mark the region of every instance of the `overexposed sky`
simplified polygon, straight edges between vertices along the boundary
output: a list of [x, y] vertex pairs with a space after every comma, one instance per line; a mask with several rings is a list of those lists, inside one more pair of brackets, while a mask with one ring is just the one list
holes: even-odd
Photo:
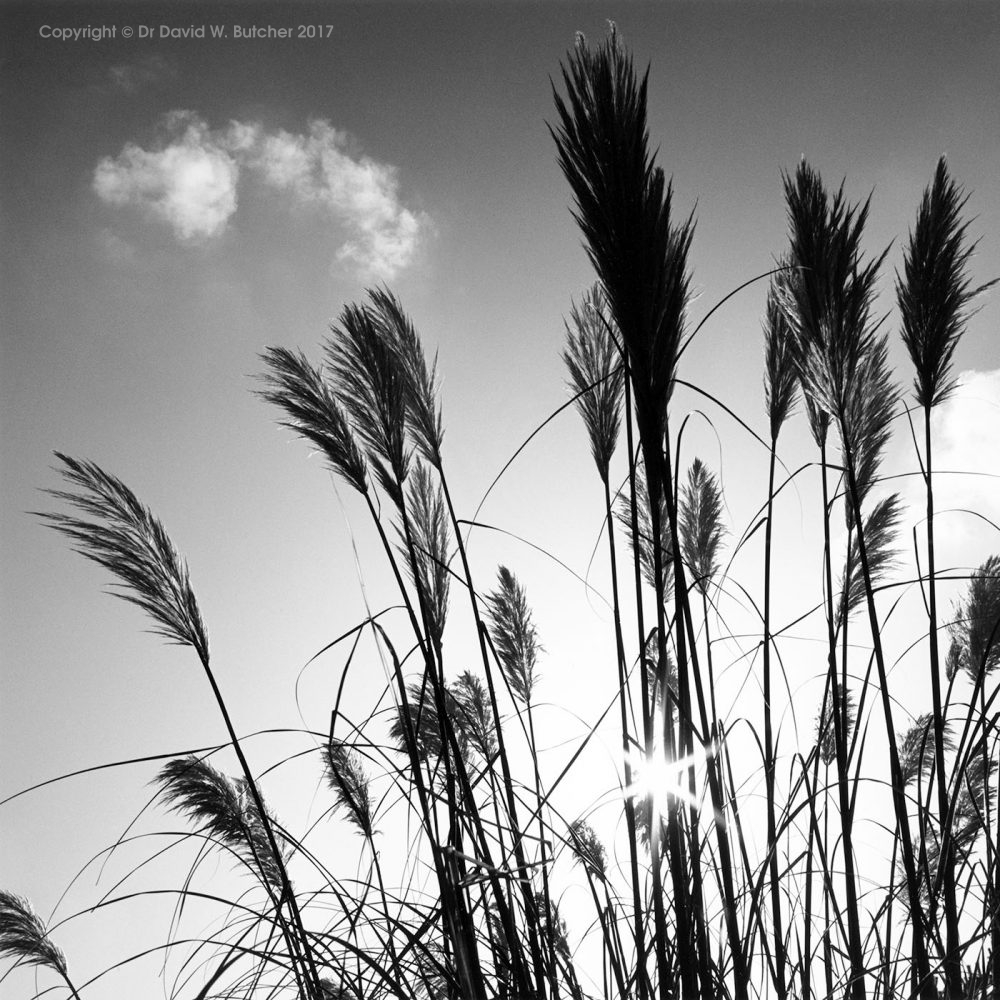
[[[832, 186], [844, 178], [852, 199], [873, 192], [868, 249], [891, 247], [879, 302], [896, 339], [892, 276], [921, 194], [941, 153], [971, 196], [978, 282], [1000, 275], [1000, 10], [987, 3], [474, 3], [467, 5], [375, 2], [371, 4], [5, 4], [0, 7], [0, 208], [0, 499], [0, 797], [80, 767], [210, 745], [224, 733], [194, 658], [147, 635], [138, 612], [101, 594], [108, 580], [27, 513], [50, 505], [38, 489], [59, 486], [50, 468], [53, 449], [92, 459], [123, 478], [158, 513], [187, 559], [209, 629], [220, 682], [241, 731], [299, 725], [295, 678], [311, 654], [365, 616], [361, 584], [373, 611], [394, 600], [366, 514], [251, 393], [265, 344], [300, 346], [315, 359], [329, 320], [378, 281], [395, 289], [441, 367], [448, 471], [460, 516], [470, 517], [496, 473], [530, 431], [565, 400], [562, 317], [592, 279], [545, 122], [554, 120], [550, 81], [579, 29], [596, 42], [612, 17], [650, 75], [650, 129], [682, 214], [695, 209], [694, 320], [738, 284], [766, 270], [786, 241], [780, 175], [805, 155]], [[1, 807], [0, 885], [33, 897], [46, 916], [77, 869], [117, 836], [144, 803], [153, 764], [63, 782]], [[554, 734], [576, 732], [573, 713], [593, 717], [614, 664], [607, 610], [570, 575], [523, 544], [495, 533], [476, 534], [471, 553], [484, 590], [501, 560], [520, 575], [536, 605], [545, 654], [541, 693]], [[480, 518], [543, 546], [582, 576], [599, 541], [602, 498], [580, 422], [567, 412], [537, 439], [490, 496]], [[1000, 472], [1000, 295], [995, 292], [975, 318], [954, 359], [968, 389], [939, 414], [940, 468]], [[716, 313], [685, 357], [680, 375], [724, 400], [763, 434], [760, 319], [765, 287], [758, 283]], [[684, 444], [722, 475], [733, 537], [739, 537], [766, 496], [765, 452], [704, 398], [678, 390], [674, 417], [697, 410]], [[788, 621], [820, 598], [812, 479], [787, 494], [780, 546], [796, 575], [777, 603]], [[942, 565], [969, 566], [1000, 547], [995, 533], [956, 514], [945, 517]], [[325, 728], [341, 664], [334, 656], [301, 676], [298, 703], [312, 729]], [[347, 683], [352, 706], [366, 715], [382, 684], [382, 668], [370, 647]], [[61, 940], [87, 977], [129, 946], [90, 953], [94, 937], [74, 922]], [[999, 489], [987, 478], [956, 486], [944, 505], [1000, 513]], [[454, 670], [465, 669], [469, 630], [461, 594], [453, 594]], [[813, 458], [801, 418], [783, 436], [789, 470]], [[269, 24], [323, 37], [236, 40], [233, 27]], [[250, 743], [260, 769], [303, 744], [270, 736]], [[916, 468], [902, 420], [886, 471]], [[279, 782], [268, 790], [284, 816], [303, 804]], [[50, 37], [86, 27], [115, 26], [114, 39]], [[163, 28], [206, 27], [206, 38], [160, 38]], [[603, 539], [589, 578], [606, 595]], [[757, 549], [733, 573], [755, 588]], [[896, 342], [900, 383], [911, 380]], [[555, 769], [567, 755], [556, 747], [546, 754]], [[89, 882], [77, 905], [101, 893]]]

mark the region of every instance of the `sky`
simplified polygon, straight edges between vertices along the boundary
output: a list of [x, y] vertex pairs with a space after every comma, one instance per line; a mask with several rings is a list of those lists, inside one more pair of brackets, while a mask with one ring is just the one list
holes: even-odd
[[[649, 75], [650, 136], [674, 185], [677, 212], [695, 212], [693, 323], [735, 287], [767, 270], [787, 239], [780, 177], [803, 157], [854, 200], [872, 196], [867, 245], [874, 254], [891, 244], [880, 288], [900, 384], [909, 385], [891, 284], [916, 207], [940, 155], [969, 192], [977, 283], [1000, 275], [1000, 10], [990, 3], [786, 3], [644, 3], [0, 4], [0, 666], [0, 799], [78, 768], [213, 745], [224, 739], [220, 719], [193, 656], [150, 637], [138, 612], [106, 597], [107, 578], [29, 513], [53, 505], [39, 490], [59, 486], [52, 451], [91, 459], [123, 478], [156, 512], [187, 559], [210, 634], [219, 679], [241, 732], [284, 727], [326, 728], [342, 662], [332, 658], [299, 673], [314, 652], [393, 596], [365, 512], [252, 393], [265, 345], [299, 346], [316, 359], [330, 320], [380, 282], [396, 291], [441, 368], [447, 469], [460, 515], [470, 518], [494, 478], [525, 437], [568, 397], [560, 355], [569, 305], [593, 281], [546, 125], [554, 120], [552, 85], [578, 30], [597, 42], [611, 17]], [[491, 493], [479, 518], [510, 533], [475, 532], [471, 552], [484, 587], [501, 562], [514, 568], [536, 600], [553, 766], [565, 757], [559, 741], [601, 706], [610, 647], [607, 608], [567, 570], [513, 535], [541, 546], [606, 595], [600, 492], [581, 425], [570, 411], [543, 430]], [[85, 861], [115, 839], [147, 801], [155, 765], [143, 764], [67, 780], [0, 806], [0, 885], [31, 896], [46, 917]], [[1000, 294], [993, 292], [972, 321], [954, 359], [964, 387], [935, 417], [940, 469], [1000, 472]], [[763, 434], [760, 321], [765, 286], [758, 282], [714, 313], [685, 357], [681, 373]], [[686, 455], [700, 454], [722, 478], [732, 538], [740, 536], [766, 495], [766, 453], [704, 396], [678, 391], [673, 426], [687, 413]], [[778, 605], [790, 621], [802, 606], [795, 581], [819, 578], [810, 488], [801, 484], [788, 501], [781, 550], [791, 581]], [[71, 921], [60, 940], [89, 976], [129, 947], [133, 910]], [[970, 516], [943, 514], [941, 565], [968, 568], [1000, 548], [996, 532]], [[989, 477], [952, 477], [939, 506], [972, 507], [1000, 522], [1000, 491]], [[345, 689], [355, 712], [368, 712], [384, 681], [372, 649]], [[785, 436], [782, 457], [790, 470], [812, 458], [801, 417]], [[277, 735], [249, 743], [260, 770], [302, 743]], [[885, 467], [898, 474], [917, 467], [902, 419]], [[282, 813], [293, 812], [306, 776], [270, 789]], [[58, 913], [65, 917], [101, 892], [92, 876]], [[468, 647], [468, 623], [455, 622], [456, 671]], [[29, 995], [31, 977], [10, 978], [0, 996]], [[291, 30], [291, 38], [235, 38], [269, 26]], [[114, 997], [122, 978], [87, 994]]]

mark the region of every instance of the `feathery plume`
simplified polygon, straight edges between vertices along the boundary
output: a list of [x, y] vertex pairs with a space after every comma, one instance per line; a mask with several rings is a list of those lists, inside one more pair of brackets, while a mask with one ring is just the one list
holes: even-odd
[[429, 367], [418, 335], [410, 318], [403, 310], [399, 300], [387, 289], [375, 289], [368, 292], [370, 300], [368, 311], [385, 341], [393, 346], [399, 359], [403, 376], [408, 425], [418, 449], [426, 461], [441, 470], [441, 448], [444, 432], [438, 393], [436, 356]]
[[323, 747], [324, 771], [328, 782], [336, 797], [337, 805], [346, 811], [350, 820], [369, 841], [373, 838], [373, 809], [370, 795], [368, 778], [357, 755], [342, 741], [332, 739]]
[[961, 777], [960, 785], [955, 805], [955, 824], [957, 829], [963, 829], [974, 839], [985, 827], [985, 819], [988, 799], [991, 812], [995, 812], [996, 782], [997, 763], [992, 757], [984, 761], [983, 756], [977, 753], [969, 759]]
[[536, 631], [523, 587], [506, 567], [500, 566], [498, 572], [498, 588], [486, 597], [490, 631], [501, 668], [514, 695], [526, 704], [530, 703], [533, 689], [537, 679], [536, 672], [537, 658], [540, 651]]
[[864, 372], [860, 370], [862, 361], [871, 349], [874, 337], [871, 314], [875, 293], [875, 283], [886, 252], [869, 262], [863, 259], [861, 240], [870, 204], [850, 205], [844, 199], [843, 186], [830, 198], [819, 175], [803, 160], [792, 177], [785, 173], [783, 180], [791, 234], [790, 263], [797, 269], [795, 279], [781, 285], [785, 315], [794, 334], [796, 361], [804, 394], [839, 421], [844, 417]]
[[949, 679], [960, 668], [967, 672], [974, 681], [981, 669], [991, 674], [1000, 664], [1000, 556], [992, 555], [971, 574], [966, 599], [955, 608], [955, 621], [949, 628], [952, 640], [947, 665]]
[[[794, 278], [788, 271], [782, 271], [772, 276], [768, 289], [763, 326], [765, 346], [765, 374], [764, 378], [765, 406], [768, 415], [771, 440], [776, 443], [781, 428], [795, 406], [798, 389], [798, 377], [795, 364], [791, 329], [782, 306], [781, 286]], [[778, 267], [788, 267], [787, 258], [778, 262]]]
[[117, 596], [144, 609], [156, 622], [153, 632], [172, 642], [193, 647], [204, 663], [208, 661], [208, 637], [190, 582], [187, 566], [178, 554], [161, 523], [125, 484], [93, 463], [74, 459], [57, 452], [56, 456], [65, 466], [60, 472], [74, 490], [46, 490], [49, 495], [70, 505], [86, 516], [82, 517], [56, 513], [43, 513], [39, 515], [47, 524], [72, 540], [76, 551], [112, 572], [120, 580]]
[[813, 439], [817, 446], [822, 448], [827, 440], [830, 416], [825, 410], [815, 404], [806, 392], [803, 396], [805, 402], [807, 417]]
[[0, 890], [0, 957], [13, 959], [17, 965], [44, 967], [54, 970], [64, 977], [68, 974], [64, 953], [51, 941], [46, 927], [27, 899], [5, 890]]
[[461, 737], [486, 761], [490, 761], [497, 749], [496, 728], [487, 690], [481, 679], [467, 670], [450, 686], [450, 690], [457, 704], [458, 710], [452, 718]]
[[607, 871], [607, 860], [605, 848], [591, 826], [581, 818], [570, 825], [568, 843], [573, 854], [574, 861], [579, 864], [593, 877], [605, 882]]
[[577, 397], [576, 404], [587, 429], [593, 457], [602, 481], [607, 483], [610, 462], [620, 433], [623, 374], [618, 348], [609, 330], [613, 323], [601, 285], [597, 282], [585, 293], [581, 305], [571, 304], [570, 323], [566, 323], [566, 346], [562, 356], [568, 370], [570, 388]]
[[[894, 494], [875, 505], [864, 522], [864, 536], [870, 575], [873, 586], [877, 586], [886, 576], [896, 563], [896, 552], [893, 546], [901, 511], [898, 495]], [[848, 616], [865, 603], [866, 595], [857, 535], [851, 534], [843, 575], [840, 582], [840, 596], [837, 615], [837, 631], [842, 628]]]
[[[186, 815], [201, 826], [209, 835], [232, 850], [280, 897], [283, 890], [283, 865], [286, 858], [275, 857], [251, 791], [245, 778], [231, 778], [196, 755], [170, 760], [161, 770], [155, 780], [161, 786], [161, 793], [171, 809]], [[268, 809], [268, 820], [273, 819]]]
[[[656, 580], [651, 506], [644, 466], [641, 462], [636, 466], [635, 485], [635, 497], [638, 531], [638, 539], [632, 536], [632, 506], [630, 496], [622, 494], [617, 506], [616, 516], [626, 532], [633, 552], [637, 549], [642, 574], [648, 585], [656, 590]], [[659, 498], [660, 551], [664, 600], [668, 600], [672, 588], [673, 568], [673, 549], [665, 500], [662, 492]]]
[[[820, 759], [827, 766], [831, 765], [836, 759], [836, 738], [832, 707], [833, 698], [828, 696], [816, 723], [816, 738]], [[856, 702], [853, 692], [849, 689], [840, 689], [840, 699], [846, 699], [847, 728], [844, 737], [845, 742], [850, 740], [856, 720]], [[844, 711], [839, 711], [840, 718], [843, 719]]]
[[561, 71], [567, 98], [553, 94], [560, 124], [549, 128], [557, 147], [558, 162], [573, 191], [576, 204], [574, 215], [584, 237], [587, 251], [603, 287], [626, 350], [633, 385], [640, 438], [647, 456], [662, 441], [671, 389], [691, 293], [688, 257], [694, 229], [692, 217], [676, 226], [671, 219], [672, 188], [650, 153], [647, 123], [647, 74], [639, 82], [630, 57], [613, 24], [606, 42], [592, 51], [581, 35]]
[[957, 381], [951, 375], [952, 358], [958, 342], [973, 311], [970, 307], [975, 298], [994, 284], [995, 280], [973, 288], [967, 269], [977, 244], [967, 240], [967, 225], [961, 217], [969, 196], [952, 180], [944, 156], [938, 162], [932, 184], [925, 190], [905, 252], [903, 277], [897, 273], [896, 290], [902, 323], [902, 337], [916, 370], [914, 388], [917, 402], [927, 409], [946, 399], [954, 390]]
[[321, 369], [312, 365], [301, 352], [294, 352], [282, 347], [267, 347], [261, 357], [268, 369], [259, 377], [266, 387], [258, 393], [262, 398], [283, 410], [287, 416], [282, 425], [304, 437], [318, 447], [325, 457], [330, 468], [359, 492], [367, 493], [368, 485], [364, 458], [357, 445], [348, 420]]
[[678, 511], [682, 553], [693, 577], [693, 581], [703, 593], [707, 593], [708, 586], [718, 570], [717, 554], [725, 529], [721, 522], [722, 502], [717, 479], [697, 457], [690, 466], [687, 481], [683, 488]]
[[[407, 685], [407, 698], [410, 720], [416, 739], [418, 757], [425, 762], [442, 757], [442, 742], [440, 721], [434, 696], [429, 682], [425, 685], [417, 678]], [[403, 719], [403, 710], [401, 705], [390, 726], [390, 736], [399, 747], [406, 748], [406, 729]], [[445, 706], [450, 719], [455, 719], [461, 709], [451, 690], [446, 686], [444, 694]], [[460, 750], [464, 750], [462, 729], [456, 726]]]
[[[447, 618], [450, 578], [448, 566], [449, 524], [443, 493], [439, 483], [435, 482], [429, 468], [421, 462], [417, 462], [407, 484], [407, 497], [406, 512], [415, 555], [415, 569], [408, 559], [408, 552], [404, 551], [405, 561], [414, 584], [426, 600], [430, 620], [429, 625], [432, 637], [436, 643], [441, 643]], [[401, 525], [398, 533], [404, 534]]]
[[[853, 457], [858, 504], [862, 506], [876, 483], [883, 453], [890, 437], [890, 428], [899, 393], [893, 382], [887, 359], [887, 337], [880, 337], [872, 341], [859, 362], [853, 391], [848, 398], [843, 416], [843, 432]], [[844, 512], [847, 528], [854, 527], [854, 496], [848, 491], [845, 496]]]
[[378, 481], [397, 508], [402, 504], [402, 487], [408, 475], [411, 455], [406, 443], [406, 417], [408, 382], [392, 342], [387, 339], [371, 309], [349, 303], [342, 311], [339, 322], [331, 326], [332, 337], [325, 341], [324, 348], [333, 378], [336, 394], [348, 412]]
[[[900, 768], [904, 785], [910, 785], [920, 777], [926, 782], [933, 776], [935, 765], [934, 720], [933, 713], [926, 713], [917, 717], [911, 726], [902, 736], [899, 741]], [[947, 721], [944, 728], [945, 741], [944, 745], [946, 750], [954, 750], [954, 740], [949, 731]]]

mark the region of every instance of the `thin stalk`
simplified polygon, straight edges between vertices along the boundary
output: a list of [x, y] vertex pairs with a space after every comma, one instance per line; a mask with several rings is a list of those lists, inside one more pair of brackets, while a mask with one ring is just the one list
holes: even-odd
[[[692, 876], [697, 930], [701, 940], [700, 944], [703, 955], [708, 955], [707, 931], [704, 918], [703, 883], [697, 809], [692, 801], [690, 808], [690, 817], [692, 848]], [[702, 590], [703, 614], [710, 693], [711, 714], [709, 738], [712, 756], [708, 763], [709, 769], [720, 759], [723, 751], [718, 735], [711, 643], [708, 618], [708, 607], [706, 593]], [[724, 901], [733, 898], [732, 869], [727, 857], [721, 865], [715, 866], [716, 876], [722, 875], [720, 888]], [[734, 953], [734, 969], [737, 979], [737, 992], [740, 996], [741, 968], [744, 964]], [[710, 989], [711, 980], [707, 963], [703, 963], [702, 973], [703, 991]], [[689, 786], [693, 797], [695, 790], [694, 760], [689, 768]], [[727, 929], [730, 933], [730, 947], [734, 945], [732, 932], [735, 928], [728, 920], [729, 912], [727, 907]], [[685, 751], [693, 756], [693, 738], [689, 734], [690, 746]], [[697, 660], [692, 659], [693, 670], [698, 670]], [[742, 955], [742, 942], [738, 942], [739, 952]], [[691, 643], [694, 648], [694, 639], [692, 635]], [[747, 983], [750, 976], [747, 969]]]
[[[823, 962], [828, 997], [833, 997], [833, 980], [832, 957], [830, 930], [830, 894], [824, 882], [823, 902], [824, 906], [824, 920], [822, 940], [824, 961]], [[823, 812], [823, 835], [824, 843], [829, 846], [829, 765], [825, 768], [824, 783]], [[835, 859], [830, 857], [828, 864], [832, 865]]]
[[[679, 537], [677, 505], [671, 482], [671, 461], [667, 434], [664, 466], [666, 477], [667, 512], [673, 540], [674, 582], [677, 627], [678, 685], [681, 707], [680, 724], [687, 729], [690, 753], [694, 746], [690, 734], [691, 700], [686, 681], [687, 660], [685, 640], [689, 643], [691, 671], [694, 678], [702, 729], [713, 741], [713, 752], [708, 755], [706, 768], [720, 854], [719, 865], [723, 882], [723, 908], [733, 964], [737, 1000], [747, 1000], [750, 974], [741, 939], [736, 911], [736, 895], [733, 880], [734, 866], [725, 813], [725, 802], [722, 791], [722, 774], [718, 756], [714, 751], [715, 730], [709, 722], [707, 705], [699, 665], [693, 618], [688, 597], [685, 569], [680, 546], [676, 541]], [[703, 919], [704, 915], [695, 912], [695, 920]], [[707, 965], [708, 955], [703, 955], [700, 960]]]
[[[636, 485], [635, 447], [633, 438], [631, 390], [631, 372], [627, 357], [623, 352], [626, 438], [629, 460], [629, 475], [634, 574], [636, 597], [636, 615], [640, 656], [640, 682], [645, 754], [648, 760], [653, 752], [652, 716], [648, 685], [648, 669], [645, 656], [645, 635], [642, 596], [642, 580], [639, 553], [639, 536]], [[648, 790], [646, 806], [650, 817], [650, 849], [653, 886], [654, 926], [654, 948], [658, 973], [658, 988], [661, 1000], [668, 1000], [669, 986], [669, 967], [666, 950], [667, 929], [663, 904], [663, 890], [660, 857], [659, 817], [654, 813], [652, 792]], [[654, 573], [660, 590], [661, 557], [658, 530], [658, 517], [653, 521], [653, 511], [657, 510], [649, 480], [650, 472], [647, 466], [647, 493], [650, 497], [651, 519], [653, 528]], [[675, 869], [675, 891], [681, 892], [682, 880]], [[686, 913], [678, 918], [678, 933], [686, 920]], [[689, 995], [693, 995], [693, 980], [688, 980]], [[682, 974], [687, 975], [683, 971], [686, 964], [682, 958]], [[668, 702], [664, 697], [665, 711]], [[661, 610], [662, 616], [662, 602], [658, 600]]]
[[[1000, 913], [997, 908], [1000, 903], [1000, 871], [998, 867], [997, 851], [1000, 847], [1000, 834], [998, 834], [998, 845], [996, 849], [992, 834], [989, 777], [990, 758], [987, 740], [991, 725], [987, 722], [985, 684], [979, 687], [981, 720], [983, 731], [981, 745], [982, 749], [985, 834], [987, 858], [986, 869], [986, 883], [984, 897], [984, 918], [990, 927], [991, 953], [991, 974], [994, 996], [1000, 996]], [[985, 675], [986, 665], [985, 656], [981, 669]]]
[[962, 997], [962, 974], [954, 863], [954, 850], [948, 831], [949, 808], [945, 772], [944, 720], [941, 692], [936, 592], [933, 477], [932, 472], [931, 407], [929, 402], [924, 408], [925, 440], [925, 464], [928, 579], [929, 645], [934, 732], [935, 770], [937, 779], [938, 809], [942, 843], [940, 863], [942, 871], [941, 889], [944, 899], [946, 931], [946, 950], [944, 963], [946, 996], [950, 999]]
[[[673, 795], [667, 795], [667, 832], [668, 856], [674, 889], [674, 908], [678, 937], [682, 945], [680, 965], [683, 995], [692, 998], [698, 994], [694, 971], [698, 963], [707, 964], [706, 956], [700, 955], [691, 930], [684, 846], [679, 823], [677, 802]], [[661, 546], [661, 511], [659, 500], [668, 488], [660, 467], [667, 465], [659, 454], [653, 454], [653, 449], [644, 448], [644, 456], [653, 543], [654, 578], [656, 597], [658, 663], [666, 664], [666, 631], [664, 573]], [[665, 916], [661, 895], [654, 884], [654, 910], [659, 987], [661, 1000], [668, 1000]], [[665, 691], [663, 701], [663, 751], [670, 762], [679, 758], [674, 738], [673, 705]], [[677, 663], [678, 690], [682, 712], [685, 705], [686, 683], [686, 658], [684, 654], [683, 631], [678, 626]], [[659, 818], [651, 807], [650, 842], [655, 878], [659, 857]], [[675, 576], [675, 595], [681, 585]], [[688, 961], [687, 948], [694, 962]]]
[[830, 524], [830, 504], [828, 492], [826, 444], [825, 440], [820, 444], [824, 538], [824, 568], [825, 572], [828, 639], [828, 676], [832, 699], [831, 714], [834, 725], [839, 803], [842, 830], [848, 927], [848, 949], [851, 971], [851, 983], [850, 994], [854, 1000], [865, 1000], [866, 995], [864, 958], [862, 948], [853, 847], [853, 826], [848, 777], [848, 765], [847, 734], [844, 730], [842, 704], [846, 704], [846, 690], [841, 694], [837, 674]]
[[[618, 673], [619, 699], [623, 758], [626, 788], [625, 803], [626, 824], [629, 841], [629, 856], [633, 901], [634, 935], [637, 960], [643, 956], [645, 950], [636, 836], [635, 810], [631, 792], [632, 778], [626, 699], [626, 665], [620, 613], [616, 550], [614, 540], [613, 518], [609, 483], [605, 477], [604, 483], [606, 522], [608, 535]], [[644, 975], [638, 975], [640, 1000], [647, 1000], [646, 980]], [[640, 657], [644, 659], [644, 651], [640, 650]]]
[[541, 780], [538, 764], [537, 749], [531, 703], [529, 699], [526, 703], [529, 731], [530, 753], [532, 758], [540, 842], [540, 854], [546, 934], [550, 972], [550, 982], [553, 1000], [559, 1000], [559, 992], [556, 971], [555, 941], [552, 923], [552, 908], [548, 874], [548, 860]]
[[772, 719], [771, 668], [771, 584], [772, 528], [777, 437], [773, 436], [771, 443], [769, 462], [768, 496], [765, 529], [763, 617], [764, 637], [763, 670], [765, 766], [765, 785], [767, 820], [767, 840], [770, 859], [772, 919], [776, 965], [775, 984], [779, 1000], [787, 1000], [785, 973], [787, 957], [783, 939], [776, 837], [775, 804], [775, 754]]
[[76, 1000], [81, 1000], [80, 996], [73, 983], [68, 976], [68, 974], [60, 970], [60, 974], [70, 992], [71, 996]]
[[383, 912], [386, 922], [387, 943], [389, 952], [391, 965], [399, 986], [402, 989], [404, 981], [394, 942], [393, 924], [388, 911], [388, 902], [379, 857], [373, 842], [369, 839], [369, 844], [372, 854], [373, 862], [378, 882], [380, 896], [382, 903]]
[[811, 988], [810, 965], [812, 921], [813, 869], [813, 848], [814, 840], [812, 824], [809, 825], [806, 861], [806, 877], [804, 911], [803, 943], [800, 955], [800, 985], [802, 1000], [811, 1000]]

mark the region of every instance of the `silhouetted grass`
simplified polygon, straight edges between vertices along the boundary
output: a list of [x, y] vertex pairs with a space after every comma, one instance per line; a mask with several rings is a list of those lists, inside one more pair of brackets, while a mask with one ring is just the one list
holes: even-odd
[[[48, 492], [64, 509], [40, 516], [114, 577], [120, 596], [144, 610], [159, 635], [194, 651], [210, 685], [242, 774], [232, 778], [195, 752], [166, 762], [157, 777], [159, 805], [183, 815], [199, 857], [176, 895], [178, 920], [194, 899], [217, 906], [217, 929], [163, 946], [189, 950], [169, 996], [472, 1000], [803, 997], [1000, 996], [1000, 826], [996, 818], [1000, 557], [991, 555], [969, 574], [950, 621], [939, 620], [930, 411], [954, 390], [953, 357], [978, 293], [968, 277], [966, 199], [942, 160], [920, 206], [896, 289], [903, 342], [915, 366], [916, 401], [926, 420], [919, 460], [926, 492], [926, 562], [919, 569], [927, 620], [908, 620], [908, 647], [897, 651], [886, 591], [903, 585], [900, 529], [911, 514], [880, 473], [902, 403], [876, 298], [887, 253], [866, 254], [867, 201], [853, 205], [804, 161], [784, 177], [789, 246], [776, 248], [763, 319], [763, 443], [769, 455], [759, 483], [727, 483], [698, 456], [681, 466], [685, 420], [671, 403], [691, 325], [693, 217], [675, 219], [672, 188], [650, 147], [645, 88], [617, 31], [594, 49], [580, 37], [564, 64], [552, 133], [597, 282], [569, 307], [562, 358], [593, 456], [606, 546], [614, 664], [601, 673], [603, 714], [573, 736], [560, 769], [544, 753], [542, 691], [556, 691], [525, 582], [504, 565], [486, 580], [474, 576], [449, 483], [437, 369], [397, 296], [383, 287], [344, 307], [316, 362], [282, 346], [264, 351], [259, 393], [363, 501], [399, 596], [402, 619], [373, 614], [331, 644], [386, 666], [390, 710], [332, 704], [330, 729], [304, 753], [323, 785], [328, 821], [354, 829], [357, 878], [269, 811], [211, 666], [208, 639], [186, 566], [160, 522], [123, 482], [92, 463], [58, 455], [65, 488]], [[25, 899], [0, 892], [0, 956], [54, 975], [52, 988], [86, 998], [69, 982], [65, 958]], [[789, 579], [774, 555], [784, 488], [808, 468], [819, 480], [799, 487], [823, 528], [813, 544], [821, 582]], [[820, 709], [782, 696], [798, 623], [812, 623], [824, 660]], [[779, 439], [802, 399], [817, 458], [779, 483]], [[252, 878], [237, 899], [200, 891], [193, 877], [204, 855], [219, 853]], [[620, 787], [592, 788], [584, 754], [611, 714]], [[895, 659], [906, 654], [931, 676], [931, 704], [905, 720]], [[892, 837], [877, 874], [861, 868], [858, 830], [880, 826]], [[726, 490], [764, 496], [754, 521], [740, 532], [727, 523]], [[379, 831], [390, 826], [410, 831], [409, 855], [385, 868]], [[564, 816], [560, 791], [573, 782], [590, 790], [594, 814]], [[454, 655], [445, 641], [457, 616], [468, 616], [476, 643]], [[776, 623], [773, 590], [792, 587], [802, 615]], [[750, 538], [763, 527], [763, 554], [746, 573]], [[568, 886], [583, 887], [590, 911], [564, 901]], [[736, 614], [754, 621], [750, 643], [729, 624]], [[834, 553], [835, 523], [847, 534], [842, 556]], [[937, 648], [945, 627], [951, 643], [943, 664]]]

